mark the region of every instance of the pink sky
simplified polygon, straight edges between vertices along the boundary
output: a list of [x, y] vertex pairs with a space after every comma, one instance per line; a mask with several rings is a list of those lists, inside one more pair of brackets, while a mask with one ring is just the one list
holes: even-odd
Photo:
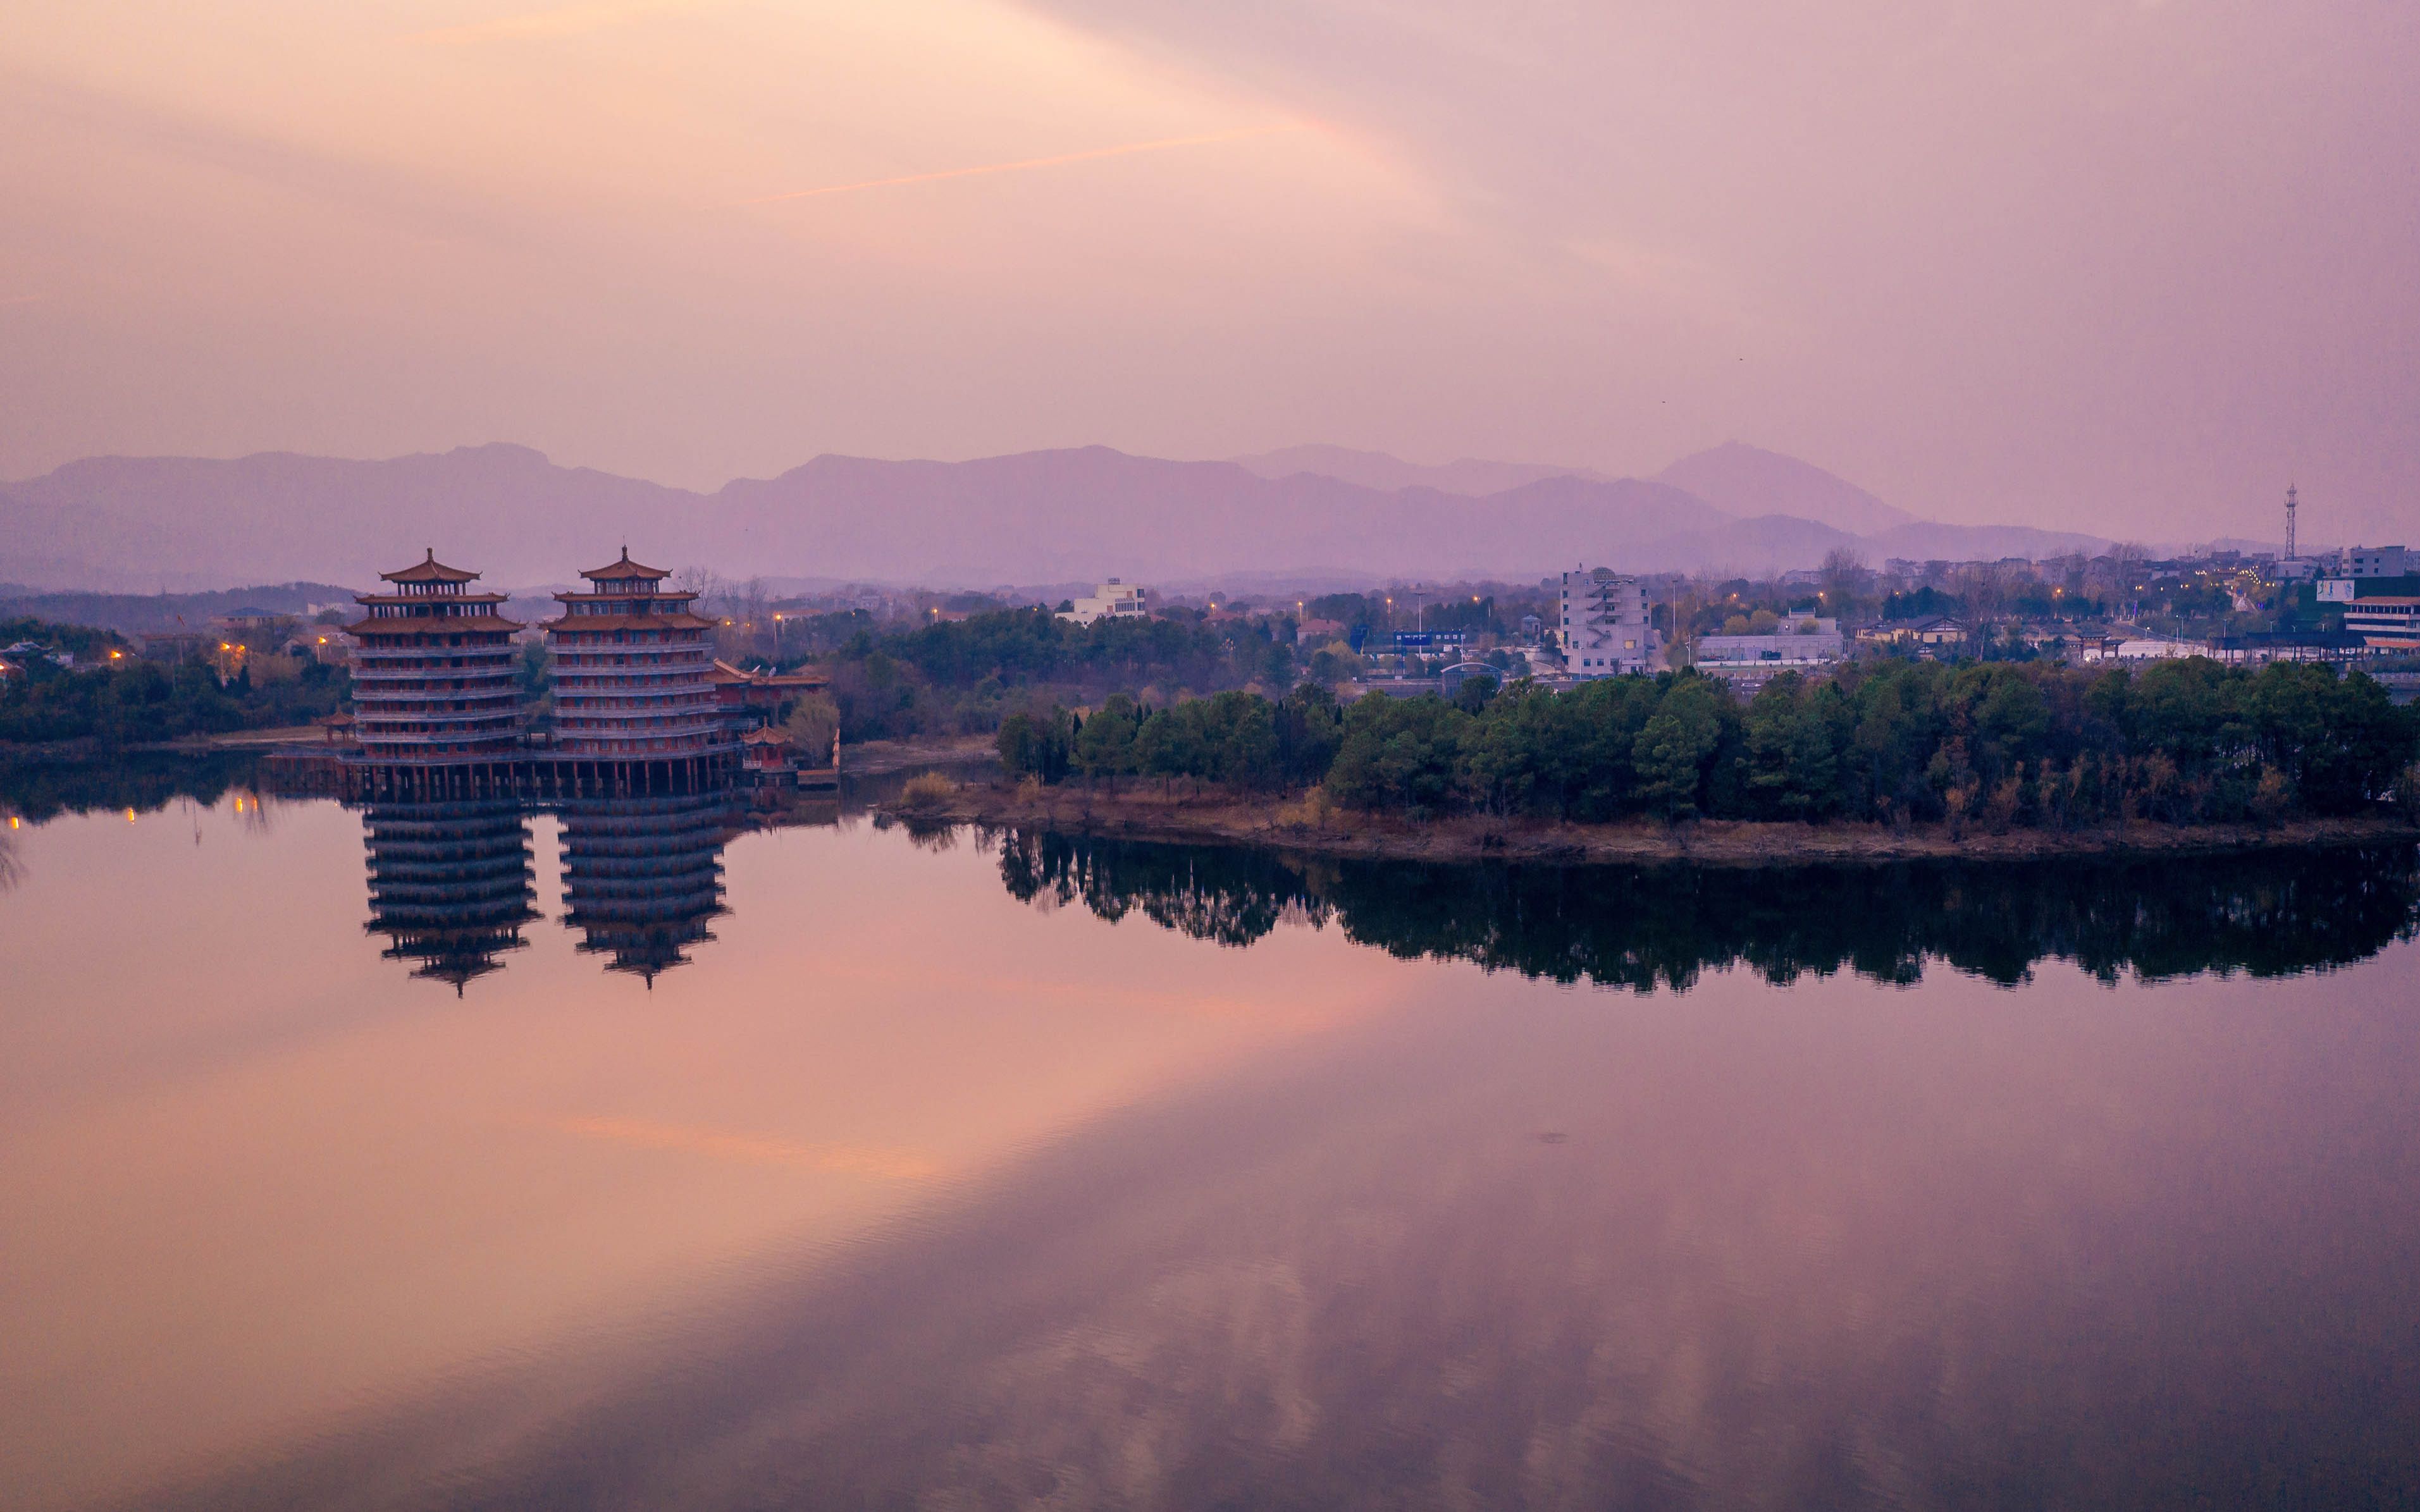
[[1644, 471], [1730, 437], [1807, 456], [1921, 514], [2174, 539], [2274, 532], [2277, 495], [2298, 481], [2316, 539], [2410, 539], [2420, 517], [2420, 24], [2408, 6], [2053, 0], [1967, 6], [1881, 0], [1807, 7], [1726, 0], [1562, 8], [1371, 0], [1234, 7], [1153, 1], [590, 0], [553, 7], [424, 0], [200, 6], [96, 0], [0, 14], [0, 478], [98, 453], [386, 455], [510, 439], [572, 463], [694, 486], [779, 471], [819, 452], [954, 457], [1096, 441], [1152, 455], [1211, 457], [1320, 440], [1438, 461], [1467, 454]]

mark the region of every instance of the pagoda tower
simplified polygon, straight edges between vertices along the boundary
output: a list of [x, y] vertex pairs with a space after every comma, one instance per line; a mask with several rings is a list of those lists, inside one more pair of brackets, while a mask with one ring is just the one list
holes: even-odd
[[561, 808], [564, 923], [582, 933], [579, 951], [611, 956], [607, 970], [642, 976], [651, 988], [655, 975], [687, 962], [686, 947], [713, 939], [707, 923], [724, 911], [720, 855], [735, 821], [729, 796], [710, 791], [570, 800]]
[[393, 591], [358, 597], [365, 615], [346, 628], [355, 644], [352, 672], [354, 730], [365, 760], [378, 763], [460, 764], [511, 757], [517, 747], [522, 720], [512, 635], [522, 626], [497, 612], [505, 595], [470, 591], [479, 574], [438, 563], [430, 551], [423, 563], [381, 576]]
[[414, 977], [449, 982], [459, 994], [467, 981], [500, 968], [499, 954], [523, 947], [522, 927], [539, 917], [534, 908], [529, 835], [521, 810], [510, 800], [489, 800], [368, 804], [364, 818], [368, 861], [369, 917], [365, 931], [388, 936], [384, 958], [412, 964]]
[[552, 652], [555, 748], [562, 756], [614, 764], [639, 773], [639, 786], [652, 786], [654, 773], [701, 775], [707, 759], [727, 756], [734, 748], [719, 717], [716, 689], [710, 679], [712, 622], [691, 611], [696, 594], [667, 585], [668, 571], [633, 563], [626, 548], [619, 561], [582, 574], [592, 584], [588, 591], [557, 594], [565, 613], [544, 626]]

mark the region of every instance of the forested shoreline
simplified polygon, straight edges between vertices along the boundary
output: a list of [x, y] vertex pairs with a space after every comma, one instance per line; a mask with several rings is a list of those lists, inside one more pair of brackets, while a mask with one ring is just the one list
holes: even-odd
[[2273, 664], [2253, 671], [2192, 657], [2134, 671], [2042, 664], [1891, 662], [1854, 665], [1825, 679], [1783, 675], [1743, 701], [1718, 680], [1689, 672], [1606, 679], [1559, 693], [1529, 683], [1400, 700], [1373, 693], [1345, 706], [1314, 683], [1275, 700], [1238, 690], [1155, 708], [1120, 694], [1087, 713], [1058, 706], [1004, 719], [998, 747], [1008, 774], [1043, 782], [1140, 777], [1216, 784], [1242, 795], [1306, 792], [1344, 810], [1418, 818], [1473, 813], [1590, 824], [1631, 818], [1830, 821], [2059, 828], [2133, 819], [2176, 824], [2259, 822], [2295, 815], [2339, 816], [2420, 805], [2420, 711], [2397, 707], [2374, 680], [2313, 665]]

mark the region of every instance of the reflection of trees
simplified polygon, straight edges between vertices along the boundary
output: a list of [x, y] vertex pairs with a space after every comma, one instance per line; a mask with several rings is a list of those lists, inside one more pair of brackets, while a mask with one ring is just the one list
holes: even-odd
[[365, 930], [390, 937], [384, 957], [414, 964], [413, 976], [451, 982], [459, 995], [466, 981], [500, 968], [499, 954], [522, 947], [521, 927], [535, 918], [528, 833], [520, 809], [510, 801], [466, 801], [370, 805], [363, 812], [368, 850], [370, 914]]
[[642, 975], [651, 984], [656, 974], [687, 962], [686, 946], [713, 939], [706, 922], [723, 911], [720, 852], [736, 819], [730, 795], [711, 792], [575, 801], [562, 807], [565, 923], [583, 931], [582, 951], [610, 954], [608, 969]]
[[213, 806], [231, 786], [248, 785], [258, 758], [249, 753], [216, 752], [201, 755], [140, 752], [98, 759], [52, 760], [0, 758], [0, 801], [19, 810], [28, 823], [39, 823], [63, 812], [137, 810], [149, 813], [182, 796]]
[[1880, 981], [1913, 982], [1930, 958], [2003, 984], [2022, 981], [2042, 958], [2066, 959], [2112, 982], [2128, 970], [2148, 980], [2211, 970], [2273, 976], [2356, 962], [2413, 933], [2420, 914], [2420, 855], [2411, 846], [2171, 859], [1745, 870], [1450, 866], [1353, 861], [1303, 865], [1268, 854], [1009, 833], [1001, 841], [1003, 883], [1021, 901], [1083, 904], [1109, 919], [1137, 909], [1164, 927], [1229, 945], [1250, 945], [1287, 916], [1339, 923], [1348, 937], [1401, 956], [1459, 959], [1565, 982], [1686, 989], [1704, 967], [1744, 964], [1775, 981], [1846, 968]]
[[1290, 907], [1301, 910], [1315, 922], [1325, 921], [1327, 907], [1311, 894], [1300, 872], [1264, 853], [1229, 848], [1199, 848], [1074, 840], [1056, 834], [1009, 831], [1001, 838], [1002, 876], [1010, 892], [1021, 901], [1059, 906], [1079, 901], [1103, 918], [1117, 920], [1133, 909], [1169, 929], [1228, 945], [1248, 946], [1269, 933]]

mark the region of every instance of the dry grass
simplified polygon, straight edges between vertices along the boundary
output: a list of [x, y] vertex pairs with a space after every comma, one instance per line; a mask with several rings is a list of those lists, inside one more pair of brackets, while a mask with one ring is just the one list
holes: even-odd
[[908, 779], [903, 787], [899, 800], [902, 807], [910, 810], [927, 810], [940, 806], [956, 795], [960, 785], [939, 772], [925, 772]]
[[1322, 784], [1309, 789], [1299, 801], [1280, 806], [1276, 812], [1277, 823], [1287, 827], [1326, 829], [1340, 810]]

